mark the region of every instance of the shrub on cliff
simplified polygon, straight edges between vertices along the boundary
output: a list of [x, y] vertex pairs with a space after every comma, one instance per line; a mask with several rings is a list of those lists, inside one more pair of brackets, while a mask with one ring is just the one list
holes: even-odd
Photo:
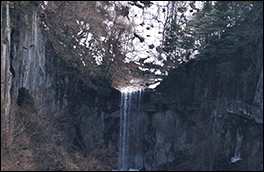
[[186, 69], [184, 65], [179, 65], [178, 67], [172, 70], [171, 71], [166, 79], [165, 77], [164, 80], [160, 86], [158, 88], [164, 95], [169, 102], [180, 103], [186, 104], [187, 103], [191, 101], [191, 93], [190, 84], [187, 76]]

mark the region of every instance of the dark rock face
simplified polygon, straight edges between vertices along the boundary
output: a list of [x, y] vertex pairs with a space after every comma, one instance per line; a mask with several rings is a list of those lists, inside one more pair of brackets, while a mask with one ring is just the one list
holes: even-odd
[[[185, 114], [168, 109], [164, 112], [155, 112], [147, 111], [145, 115], [147, 116], [144, 124], [144, 134], [143, 147], [145, 147], [144, 158], [144, 166], [146, 170], [207, 170], [205, 169], [213, 170], [217, 168], [222, 170], [227, 169], [233, 170], [237, 169], [237, 164], [228, 164], [235, 153], [236, 147], [236, 133], [238, 128], [244, 136], [242, 140], [241, 149], [241, 157], [244, 161], [236, 162], [242, 166], [238, 168], [245, 168], [250, 169], [252, 168], [261, 169], [261, 164], [263, 160], [263, 148], [258, 145], [263, 145], [263, 126], [243, 117], [227, 113], [221, 117], [206, 117], [206, 115], [195, 118], [200, 122], [195, 122]], [[254, 164], [252, 167], [247, 166], [246, 162], [250, 162]], [[254, 162], [251, 158], [258, 159], [258, 162]], [[204, 166], [198, 167], [200, 163], [204, 163]], [[207, 159], [207, 157], [212, 157], [212, 159]]]
[[[34, 98], [38, 109], [42, 109], [44, 108], [52, 113], [58, 113], [67, 105], [67, 101], [65, 97], [66, 92], [61, 92], [61, 97], [56, 100], [54, 97], [56, 90], [55, 85], [58, 84], [66, 86], [68, 85], [68, 80], [66, 76], [60, 79], [56, 78], [56, 73], [63, 68], [55, 64], [57, 58], [45, 34], [36, 10], [33, 7], [32, 18], [31, 22], [28, 21], [29, 16], [20, 15], [17, 25], [22, 27], [12, 27], [12, 30], [6, 31], [4, 34], [9, 41], [3, 45], [4, 48], [1, 55], [2, 61], [4, 61], [3, 66], [1, 69], [1, 74], [5, 74], [3, 77], [4, 83], [7, 84], [7, 90], [3, 90], [3, 94], [9, 94], [10, 96], [9, 100], [13, 105], [17, 97], [19, 88], [24, 87], [28, 89]], [[5, 29], [10, 28], [9, 6], [2, 6], [5, 15], [1, 16], [2, 25]], [[64, 105], [63, 107], [58, 104]], [[7, 81], [8, 77], [10, 81]], [[3, 84], [1, 88], [4, 88]]]
[[[205, 82], [194, 71], [190, 72], [190, 85], [200, 97], [200, 104], [191, 106], [188, 112], [183, 104], [169, 100], [161, 90], [145, 92], [141, 109], [139, 125], [141, 136], [143, 169], [148, 170], [263, 170], [263, 69], [261, 69], [257, 85], [255, 90], [253, 103], [245, 103], [239, 96], [229, 97], [218, 88], [214, 87], [213, 82]], [[101, 98], [95, 91], [87, 88], [80, 82], [76, 82], [74, 76], [63, 74], [64, 68], [59, 64], [58, 59], [44, 33], [38, 14], [34, 11], [32, 15], [33, 19], [29, 30], [8, 30], [9, 27], [3, 28], [3, 34], [4, 40], [1, 46], [1, 97], [4, 102], [4, 119], [12, 121], [10, 105], [15, 103], [18, 95], [18, 90], [22, 87], [27, 88], [33, 97], [40, 115], [46, 115], [55, 119], [58, 126], [58, 132], [62, 132], [62, 140], [57, 143], [67, 150], [79, 148], [87, 155], [97, 144], [99, 140], [104, 140], [106, 144], [111, 144], [118, 152], [120, 135], [120, 92], [112, 88], [109, 98]], [[242, 161], [230, 164], [231, 159], [235, 154], [238, 130], [243, 136], [240, 151]], [[8, 7], [4, 6], [1, 9], [1, 27], [10, 23]], [[62, 169], [59, 161], [57, 170]], [[25, 22], [26, 18], [21, 17], [21, 22]], [[230, 91], [230, 94], [237, 94]]]
[[[112, 142], [118, 148], [118, 138], [108, 138], [109, 128], [110, 124], [104, 127], [105, 120], [109, 118], [115, 122], [111, 124], [118, 127], [116, 117], [108, 115], [114, 112], [118, 113], [119, 107], [119, 92], [113, 89], [110, 95], [111, 99], [99, 97], [95, 91], [87, 88], [84, 84], [76, 80], [67, 70], [62, 64], [48, 39], [36, 9], [33, 8], [32, 16], [19, 15], [18, 25], [27, 24], [26, 28], [14, 27], [10, 31], [10, 19], [9, 8], [8, 4], [1, 6], [1, 29], [3, 29], [3, 36], [7, 39], [1, 46], [1, 97], [3, 101], [1, 105], [4, 110], [2, 115], [7, 122], [11, 124], [14, 121], [12, 105], [16, 104], [20, 88], [26, 88], [32, 96], [39, 116], [50, 118], [56, 122], [50, 125], [57, 125], [56, 133], [60, 133], [61, 137], [56, 143], [62, 146], [67, 150], [74, 148], [80, 149], [87, 154], [95, 145], [94, 140], [104, 139]], [[28, 18], [33, 18], [29, 22]]]
[[5, 26], [9, 26], [10, 24], [10, 17], [9, 8], [8, 4], [6, 5], [2, 5], [1, 8], [1, 38], [3, 38], [3, 43], [1, 40], [1, 109], [4, 108], [1, 112], [1, 116], [7, 121], [9, 121], [10, 106], [11, 104], [10, 91], [12, 78], [12, 74], [10, 70], [10, 58], [9, 60], [10, 52], [11, 41], [10, 34], [10, 27], [3, 27]]
[[[262, 80], [263, 70], [261, 72], [254, 97], [254, 101], [250, 104], [245, 102], [238, 96], [233, 97], [224, 93], [221, 88], [213, 88], [210, 82], [206, 83], [200, 79], [200, 77], [191, 72], [190, 76], [189, 88], [193, 88], [198, 93], [200, 101], [196, 104], [192, 104], [191, 108], [186, 108], [188, 104], [184, 104], [181, 100], [173, 102], [169, 99], [169, 95], [165, 94], [163, 90], [158, 88], [156, 92], [146, 92], [144, 98], [144, 104], [142, 108], [144, 119], [143, 126], [144, 139], [143, 140], [144, 168], [147, 170], [235, 170], [243, 169], [253, 170], [262, 170], [263, 156], [263, 92], [262, 94], [263, 87]], [[243, 160], [234, 161], [234, 157], [238, 157], [239, 154]], [[239, 130], [239, 136], [236, 135]], [[196, 68], [194, 66], [189, 69]], [[173, 91], [169, 94], [173, 94]]]

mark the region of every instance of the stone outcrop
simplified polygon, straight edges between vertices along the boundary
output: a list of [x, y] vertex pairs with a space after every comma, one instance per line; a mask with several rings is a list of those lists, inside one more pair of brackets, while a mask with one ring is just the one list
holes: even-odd
[[[261, 69], [254, 96], [253, 102], [249, 103], [244, 102], [239, 96], [230, 98], [222, 93], [218, 87], [215, 92], [210, 84], [202, 83], [201, 78], [192, 72], [191, 83], [200, 97], [200, 104], [190, 111], [185, 110], [184, 104], [169, 101], [160, 90], [154, 91], [145, 91], [139, 121], [141, 142], [142, 142], [143, 165], [145, 170], [225, 170], [254, 169], [263, 170], [263, 69]], [[96, 140], [104, 140], [107, 144], [112, 145], [118, 152], [120, 123], [120, 92], [113, 89], [107, 98], [98, 96], [96, 91], [88, 89], [84, 84], [75, 80], [73, 75], [65, 74], [63, 66], [59, 63], [56, 55], [46, 36], [37, 12], [34, 8], [31, 16], [20, 15], [19, 23], [28, 23], [23, 30], [15, 26], [11, 31], [9, 7], [8, 3], [1, 6], [1, 116], [12, 125], [12, 110], [11, 105], [16, 103], [19, 88], [24, 87], [28, 89], [34, 98], [39, 115], [48, 116], [55, 119], [58, 125], [58, 132], [62, 133], [61, 140], [57, 142], [67, 150], [78, 147], [87, 155], [97, 144]], [[228, 164], [234, 155], [236, 147], [236, 135], [238, 130], [243, 136], [242, 144], [240, 148], [242, 161], [238, 161], [234, 164]], [[217, 94], [217, 89], [220, 96], [212, 96]]]
[[10, 28], [10, 19], [9, 6], [10, 5], [6, 4], [5, 5], [1, 5], [1, 115], [3, 115], [5, 120], [9, 121], [9, 116], [8, 116], [10, 109], [11, 102], [10, 93], [12, 77], [12, 74], [10, 70], [10, 51], [11, 47]]
[[23, 87], [27, 88], [35, 99], [36, 105], [39, 110], [44, 109], [53, 113], [57, 113], [68, 104], [65, 95], [65, 91], [62, 95], [63, 107], [59, 107], [59, 101], [55, 99], [56, 84], [68, 84], [67, 77], [60, 80], [57, 79], [56, 72], [59, 67], [53, 62], [56, 60], [56, 56], [52, 49], [48, 40], [47, 39], [36, 9], [32, 8], [33, 11], [31, 16], [25, 15], [20, 15], [16, 26], [11, 27], [9, 24], [10, 20], [8, 2], [6, 5], [1, 7], [1, 17], [3, 36], [5, 39], [1, 45], [1, 96], [4, 98], [5, 114], [9, 114], [8, 109], [10, 103], [15, 104], [19, 88]]
[[29, 4], [31, 11], [27, 14], [19, 14], [18, 18], [12, 19], [12, 27], [10, 24], [10, 12], [9, 3], [1, 2], [1, 38], [3, 38], [1, 41], [1, 116], [9, 126], [9, 131], [12, 133], [14, 128], [16, 108], [15, 107], [19, 92], [17, 91], [22, 87], [27, 89], [33, 97], [38, 114], [42, 118], [57, 118], [68, 112], [67, 104], [68, 105], [67, 95], [69, 80], [66, 75], [62, 75], [63, 67], [56, 62], [58, 58], [54, 52], [53, 49], [48, 40], [37, 11], [33, 4]]
[[[199, 103], [191, 110], [185, 107], [188, 105], [177, 101], [173, 102], [167, 100], [169, 95], [163, 93], [162, 89], [157, 88], [157, 91], [145, 93], [144, 104], [142, 107], [143, 131], [143, 135], [144, 168], [147, 170], [205, 170], [226, 169], [230, 170], [245, 169], [263, 169], [262, 163], [263, 163], [263, 86], [263, 70], [261, 68], [255, 91], [254, 99], [251, 103], [245, 102], [239, 95], [231, 96], [224, 93], [221, 87], [212, 88], [213, 82], [203, 83], [199, 75], [192, 73], [190, 75], [191, 84], [200, 97]], [[242, 161], [231, 161], [238, 149], [240, 150]], [[241, 147], [237, 148], [237, 130], [243, 136]], [[189, 68], [194, 72], [195, 66]], [[247, 164], [249, 161], [251, 165]]]

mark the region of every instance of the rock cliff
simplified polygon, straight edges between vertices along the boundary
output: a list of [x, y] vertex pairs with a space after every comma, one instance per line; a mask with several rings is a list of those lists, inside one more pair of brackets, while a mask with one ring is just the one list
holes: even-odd
[[[142, 116], [143, 135], [144, 169], [149, 170], [227, 170], [263, 169], [263, 103], [263, 69], [259, 68], [256, 80], [254, 95], [254, 99], [249, 103], [245, 102], [241, 96], [244, 93], [234, 94], [240, 91], [231, 88], [224, 89], [222, 83], [217, 82], [217, 78], [212, 77], [204, 80], [197, 72], [197, 64], [192, 61], [183, 65], [186, 67], [185, 73], [189, 80], [189, 87], [181, 88], [174, 87], [174, 91], [170, 90], [169, 94], [165, 91], [170, 82], [174, 85], [182, 83], [179, 75], [169, 75], [168, 80], [164, 82], [153, 92], [146, 92], [144, 99], [145, 103], [142, 110], [144, 112]], [[239, 149], [239, 159], [241, 154], [242, 161], [232, 161], [236, 155]], [[243, 135], [241, 145], [237, 147], [238, 138], [237, 134]], [[188, 99], [188, 92], [184, 89], [193, 90], [192, 99]], [[175, 94], [179, 89], [186, 94]], [[176, 73], [181, 73], [181, 69], [177, 69]], [[183, 99], [189, 101], [184, 103]], [[177, 100], [177, 96], [182, 96]]]
[[[146, 91], [143, 97], [143, 103], [140, 107], [141, 115], [138, 121], [133, 121], [139, 123], [143, 164], [144, 170], [226, 170], [263, 170], [263, 65], [258, 68], [257, 81], [253, 87], [253, 100], [247, 102], [240, 96], [247, 91], [240, 85], [230, 88], [226, 84], [222, 85], [214, 76], [207, 73], [209, 77], [205, 78], [195, 71], [200, 64], [193, 64], [194, 60], [183, 65], [186, 69], [185, 73], [189, 82], [177, 80], [178, 77], [168, 77], [167, 81], [162, 83], [156, 90]], [[99, 140], [103, 140], [107, 145], [111, 145], [116, 152], [118, 147], [120, 124], [120, 92], [113, 88], [108, 88], [111, 90], [109, 96], [101, 96], [94, 90], [90, 89], [82, 82], [76, 79], [73, 73], [69, 73], [56, 54], [47, 37], [36, 9], [32, 7], [32, 13], [27, 15], [19, 15], [18, 21], [15, 26], [10, 27], [10, 19], [9, 4], [7, 3], [1, 6], [1, 120], [7, 121], [12, 129], [14, 118], [12, 105], [15, 105], [21, 87], [27, 88], [34, 99], [39, 116], [53, 118], [57, 127], [55, 133], [61, 134], [56, 143], [58, 146], [62, 146], [65, 150], [73, 150], [77, 149], [83, 151], [85, 156], [89, 155], [99, 144]], [[238, 150], [242, 160], [234, 163], [229, 162]], [[175, 85], [182, 83], [187, 88], [169, 87], [166, 83], [171, 82]], [[243, 135], [241, 146], [237, 147], [237, 133]], [[117, 159], [116, 155], [113, 159]]]
[[[49, 134], [50, 143], [55, 143], [55, 146], [51, 154], [59, 157], [53, 163], [63, 165], [59, 167], [55, 166], [55, 170], [60, 170], [65, 168], [66, 162], [60, 159], [64, 157], [59, 148], [63, 147], [66, 152], [77, 149], [85, 154], [82, 155], [86, 156], [92, 152], [96, 152], [96, 148], [103, 146], [101, 142], [102, 138], [108, 139], [109, 135], [104, 135], [112, 124], [104, 126], [105, 120], [107, 123], [109, 113], [117, 112], [119, 108], [117, 103], [109, 103], [118, 98], [119, 94], [114, 88], [108, 88], [112, 91], [110, 100], [104, 97], [100, 97], [96, 91], [89, 88], [74, 75], [63, 63], [61, 59], [57, 56], [51, 43], [48, 39], [47, 34], [43, 25], [39, 14], [34, 2], [27, 4], [28, 9], [25, 13], [21, 13], [10, 19], [10, 10], [14, 10], [14, 7], [10, 8], [9, 3], [3, 2], [1, 6], [1, 124], [7, 124], [8, 133], [8, 137], [2, 136], [1, 137], [12, 141], [8, 144], [18, 142], [19, 135], [15, 129], [17, 125], [17, 116], [18, 112], [17, 102], [20, 88], [25, 88], [33, 98], [37, 113], [38, 118], [48, 123], [45, 129], [41, 134]], [[51, 164], [37, 167], [35, 169], [49, 169], [53, 168]], [[50, 155], [44, 158], [47, 163], [52, 159]], [[110, 138], [107, 140], [112, 140], [112, 142], [118, 142], [118, 138]], [[8, 154], [2, 153], [7, 157]], [[116, 129], [120, 126], [116, 125]], [[30, 149], [26, 147], [22, 149]]]
[[[2, 6], [1, 11], [3, 15], [1, 15], [2, 26], [3, 32], [2, 36], [7, 41], [3, 41], [1, 54], [2, 64], [1, 71], [2, 79], [1, 88], [5, 90], [1, 92], [2, 97], [6, 98], [7, 102], [11, 102], [14, 104], [18, 95], [18, 88], [23, 87], [28, 88], [35, 99], [36, 103], [38, 109], [51, 108], [51, 112], [55, 111], [59, 109], [58, 102], [54, 99], [55, 91], [54, 86], [55, 74], [50, 72], [51, 69], [57, 70], [54, 62], [56, 58], [48, 41], [42, 26], [36, 9], [32, 8], [32, 15], [20, 15], [15, 27], [10, 25], [9, 9], [8, 4], [6, 6]], [[64, 106], [68, 103], [64, 101]], [[6, 110], [8, 112], [8, 106]]]

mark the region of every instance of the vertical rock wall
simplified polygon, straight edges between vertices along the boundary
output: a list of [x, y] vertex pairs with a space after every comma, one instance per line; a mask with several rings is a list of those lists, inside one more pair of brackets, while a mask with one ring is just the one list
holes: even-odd
[[[2, 2], [1, 9], [1, 100], [1, 117], [11, 124], [9, 128], [12, 134], [12, 122], [14, 122], [14, 108], [10, 108], [16, 104], [19, 88], [24, 87], [28, 89], [34, 100], [38, 115], [42, 117], [51, 117], [55, 123], [50, 124], [58, 126], [56, 133], [60, 133], [61, 137], [57, 143], [62, 146], [67, 150], [73, 147], [78, 147], [88, 154], [96, 146], [91, 139], [95, 134], [97, 139], [102, 139], [104, 134], [102, 130], [107, 129], [109, 125], [104, 126], [104, 119], [108, 117], [110, 107], [101, 108], [101, 103], [98, 99], [97, 94], [94, 90], [90, 90], [82, 83], [75, 79], [77, 77], [70, 75], [65, 67], [63, 67], [61, 61], [54, 51], [52, 46], [47, 37], [36, 8], [30, 2], [28, 5], [32, 6], [32, 10], [25, 14], [18, 14], [17, 21], [13, 23], [11, 28], [10, 23], [9, 4]], [[101, 113], [105, 113], [103, 119]], [[95, 126], [95, 130], [90, 129]]]
[[[58, 79], [57, 72], [61, 67], [55, 64], [56, 56], [49, 44], [37, 12], [36, 8], [32, 7], [32, 13], [18, 15], [17, 23], [13, 22], [13, 27], [10, 26], [9, 8], [8, 4], [1, 6], [1, 34], [3, 39], [1, 42], [1, 97], [4, 99], [3, 106], [5, 110], [5, 115], [9, 114], [10, 104], [15, 104], [18, 94], [18, 90], [20, 87], [24, 87], [28, 89], [34, 98], [37, 109], [42, 110], [50, 111], [52, 113], [58, 112], [67, 105], [66, 94], [66, 89], [55, 99], [57, 85], [67, 87], [68, 83], [67, 77]], [[63, 107], [59, 105], [63, 103]]]
[[[168, 96], [163, 95], [162, 90], [158, 90], [155, 92], [146, 92], [141, 114], [144, 121], [144, 126], [142, 130], [144, 136], [143, 142], [144, 167], [147, 171], [152, 170], [243, 170], [263, 170], [263, 154], [263, 68], [258, 70], [259, 74], [255, 88], [254, 100], [250, 103], [246, 103], [239, 95], [234, 94], [230, 91], [233, 97], [224, 93], [220, 87], [214, 87], [216, 82], [202, 81], [200, 77], [194, 70], [195, 66], [191, 66], [192, 74], [190, 74], [190, 83], [199, 96], [199, 103], [195, 106], [192, 104], [193, 109], [189, 110], [185, 107], [188, 105], [176, 101], [176, 97], [172, 99], [176, 102], [168, 101]], [[237, 131], [243, 138], [237, 136]], [[240, 155], [237, 159], [238, 150]], [[213, 81], [213, 77], [209, 80]], [[171, 83], [177, 84], [175, 81]], [[173, 89], [171, 93], [173, 96]]]
[[10, 71], [10, 51], [11, 47], [10, 30], [10, 20], [9, 7], [8, 3], [5, 4], [1, 2], [1, 116], [7, 121], [9, 121], [9, 116], [8, 116], [10, 109], [11, 102], [10, 93], [12, 77], [12, 73]]
[[28, 89], [34, 100], [37, 111], [39, 116], [44, 117], [46, 116], [55, 117], [65, 113], [68, 102], [66, 96], [68, 88], [68, 78], [57, 73], [62, 70], [62, 66], [55, 63], [57, 58], [48, 40], [43, 28], [36, 8], [33, 3], [27, 4], [32, 7], [27, 14], [23, 13], [18, 14], [17, 18], [10, 18], [12, 11], [7, 2], [1, 2], [1, 81], [1, 117], [9, 126], [7, 127], [12, 134], [13, 132], [15, 117], [14, 117], [16, 109], [15, 107], [18, 95], [19, 88], [24, 87]]
[[[263, 162], [263, 68], [255, 92], [253, 104], [249, 105], [237, 100], [230, 100], [222, 98], [217, 98], [213, 102], [210, 98], [210, 85], [200, 89], [196, 78], [196, 88], [203, 93], [203, 103], [198, 111], [191, 115], [181, 110], [180, 106], [173, 107], [173, 102], [166, 103], [166, 97], [162, 103], [156, 103], [156, 96], [163, 96], [157, 92], [145, 93], [144, 100], [145, 104], [141, 108], [141, 122], [145, 125], [140, 129], [143, 135], [142, 142], [143, 165], [146, 170], [198, 170], [227, 169], [231, 169], [237, 165], [237, 169], [244, 167], [250, 170], [250, 165], [255, 169], [261, 169], [256, 162]], [[69, 109], [70, 114], [67, 119], [73, 125], [61, 127], [65, 134], [61, 144], [67, 149], [73, 145], [80, 145], [88, 154], [97, 144], [91, 140], [92, 135], [105, 140], [118, 149], [119, 124], [118, 98], [116, 98], [117, 93], [112, 93], [116, 97], [101, 103], [98, 99], [96, 93], [81, 88], [82, 84], [75, 83], [73, 79], [58, 73], [62, 68], [56, 61], [57, 57], [46, 37], [36, 10], [33, 8], [33, 15], [20, 15], [19, 21], [20, 25], [26, 24], [26, 27], [16, 27], [11, 30], [10, 23], [9, 5], [2, 2], [1, 9], [1, 117], [8, 122], [12, 121], [11, 104], [15, 104], [19, 88], [24, 87], [28, 89], [34, 98], [39, 114], [48, 114], [54, 116], [58, 116]], [[240, 149], [242, 161], [232, 164], [228, 164], [235, 153], [236, 143], [236, 135], [238, 128], [244, 137]], [[210, 164], [206, 169], [201, 168], [201, 163]], [[96, 126], [92, 130], [86, 126]], [[94, 135], [93, 131], [99, 131]], [[69, 94], [70, 86], [72, 90]]]
[[[53, 113], [60, 109], [59, 102], [55, 98], [55, 84], [61, 84], [61, 86], [64, 82], [67, 87], [67, 78], [59, 79], [56, 78], [56, 72], [60, 67], [54, 65], [54, 61], [56, 60], [56, 55], [52, 50], [51, 46], [48, 46], [49, 43], [45, 34], [38, 15], [37, 10], [34, 8], [31, 16], [27, 15], [20, 15], [18, 23], [22, 27], [14, 27], [11, 33], [11, 52], [10, 56], [12, 72], [13, 73], [11, 94], [13, 102], [17, 97], [18, 90], [20, 87], [24, 87], [28, 89], [34, 98], [36, 103], [36, 107], [40, 110], [44, 109]], [[67, 105], [67, 101], [63, 98], [62, 100], [64, 107]], [[53, 71], [47, 72], [49, 68], [54, 70]], [[61, 97], [64, 97], [66, 93], [62, 93]]]

